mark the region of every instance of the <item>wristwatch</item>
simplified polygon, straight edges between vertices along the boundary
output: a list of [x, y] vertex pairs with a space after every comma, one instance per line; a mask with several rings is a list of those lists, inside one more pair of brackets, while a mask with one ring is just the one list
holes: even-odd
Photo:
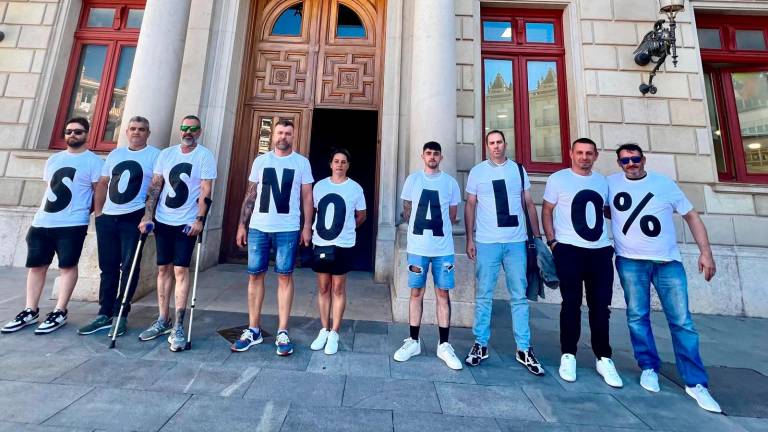
[[196, 216], [196, 220], [201, 222], [204, 223], [206, 219], [206, 217], [204, 216]]
[[552, 240], [548, 240], [546, 243], [547, 246], [550, 247], [559, 241], [556, 240], [558, 239], [550, 239]]

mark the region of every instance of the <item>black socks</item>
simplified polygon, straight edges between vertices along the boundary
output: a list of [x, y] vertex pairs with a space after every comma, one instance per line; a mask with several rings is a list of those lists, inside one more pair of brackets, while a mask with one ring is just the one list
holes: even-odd
[[449, 334], [450, 327], [438, 327], [439, 331], [439, 344], [443, 343], [448, 342]]
[[420, 326], [410, 326], [410, 338], [414, 340], [418, 340], [419, 338], [419, 334]]

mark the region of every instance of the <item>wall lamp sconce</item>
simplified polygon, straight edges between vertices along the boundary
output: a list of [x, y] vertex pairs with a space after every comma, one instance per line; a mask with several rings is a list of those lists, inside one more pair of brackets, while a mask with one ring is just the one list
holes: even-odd
[[658, 88], [653, 85], [653, 80], [658, 70], [666, 60], [667, 56], [671, 54], [673, 61], [673, 66], [677, 66], [676, 40], [675, 36], [676, 28], [676, 16], [678, 12], [684, 11], [684, 0], [660, 0], [660, 12], [667, 15], [669, 22], [668, 28], [663, 26], [666, 20], [662, 19], [655, 22], [652, 30], [647, 33], [637, 48], [634, 52], [634, 60], [637, 65], [644, 66], [650, 63], [656, 64], [650, 73], [647, 85], [644, 81], [639, 87], [640, 92], [645, 96], [647, 93], [656, 94]]

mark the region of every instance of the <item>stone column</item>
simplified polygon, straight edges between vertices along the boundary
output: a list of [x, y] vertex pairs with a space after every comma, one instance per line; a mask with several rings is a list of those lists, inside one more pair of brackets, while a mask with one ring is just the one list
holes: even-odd
[[444, 158], [440, 169], [455, 177], [456, 171], [456, 56], [454, 0], [418, 0], [413, 7], [413, 40], [411, 73], [412, 79], [411, 91], [409, 153], [409, 167], [411, 171], [423, 168], [423, 163], [420, 157], [424, 142], [437, 141], [443, 148]]
[[[173, 115], [175, 110], [191, 2], [187, 0], [147, 0], [141, 29], [136, 51], [124, 113], [121, 125], [126, 125], [129, 118], [136, 115], [140, 115], [149, 119], [152, 133], [150, 139], [152, 145], [162, 148], [167, 147], [171, 141], [176, 139]], [[120, 133], [119, 146], [128, 146], [125, 135]]]

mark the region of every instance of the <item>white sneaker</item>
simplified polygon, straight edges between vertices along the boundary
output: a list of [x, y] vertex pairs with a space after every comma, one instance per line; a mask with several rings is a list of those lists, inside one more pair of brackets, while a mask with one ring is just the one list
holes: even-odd
[[459, 370], [463, 369], [462, 363], [457, 357], [452, 346], [447, 342], [443, 342], [445, 343], [438, 344], [437, 351], [437, 357], [444, 361], [447, 366], [451, 369], [455, 370]]
[[659, 381], [657, 373], [652, 369], [647, 369], [642, 371], [640, 379], [640, 385], [645, 389], [650, 392], [656, 393], [660, 391]]
[[321, 350], [325, 347], [329, 332], [326, 328], [322, 328], [319, 332], [315, 340], [311, 343], [310, 348], [315, 351]]
[[563, 354], [561, 357], [561, 361], [559, 369], [559, 374], [561, 378], [565, 381], [570, 382], [576, 382], [576, 360], [574, 355], [570, 354]]
[[393, 357], [395, 361], [401, 362], [409, 360], [412, 357], [421, 354], [420, 340], [414, 340], [409, 337], [409, 338], [404, 339], [404, 343], [400, 349], [395, 352]]
[[331, 355], [335, 354], [338, 350], [339, 334], [335, 331], [329, 331], [327, 337], [327, 341], [325, 345], [324, 353], [327, 355]]
[[686, 393], [690, 396], [695, 399], [699, 406], [705, 410], [716, 413], [722, 413], [721, 407], [719, 405], [710, 394], [707, 388], [700, 384], [698, 384], [694, 387], [686, 387]]
[[597, 371], [603, 378], [606, 383], [610, 386], [615, 388], [619, 388], [623, 387], [623, 383], [621, 378], [618, 373], [613, 362], [610, 358], [602, 357], [596, 361], [596, 367]]

